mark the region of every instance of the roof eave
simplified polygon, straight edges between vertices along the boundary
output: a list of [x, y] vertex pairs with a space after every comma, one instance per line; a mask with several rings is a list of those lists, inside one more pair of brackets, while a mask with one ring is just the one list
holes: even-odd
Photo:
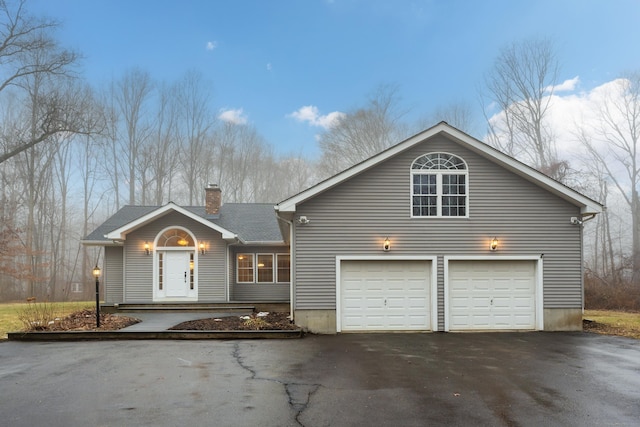
[[417, 134], [362, 162], [338, 174], [323, 181], [308, 189], [281, 202], [275, 206], [276, 212], [294, 214], [298, 205], [366, 170], [389, 158], [406, 150], [421, 142], [438, 134], [443, 133], [481, 155], [490, 159], [527, 180], [544, 188], [580, 208], [583, 215], [597, 214], [602, 212], [603, 206], [599, 203], [560, 183], [494, 148], [449, 125], [445, 122], [441, 122], [431, 128]]
[[80, 243], [84, 246], [120, 246], [123, 244], [121, 241], [107, 240], [81, 240]]
[[105, 238], [112, 240], [125, 240], [128, 233], [146, 225], [151, 222], [167, 214], [171, 211], [176, 211], [188, 217], [193, 220], [202, 224], [221, 233], [224, 240], [232, 240], [237, 239], [237, 235], [198, 215], [177, 205], [170, 201], [169, 203], [114, 230], [105, 235]]

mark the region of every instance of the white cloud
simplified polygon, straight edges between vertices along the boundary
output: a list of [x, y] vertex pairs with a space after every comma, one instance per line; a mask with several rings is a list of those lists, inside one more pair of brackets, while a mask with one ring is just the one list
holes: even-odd
[[547, 93], [552, 91], [556, 93], [559, 92], [574, 91], [576, 87], [580, 81], [579, 76], [577, 76], [572, 79], [566, 80], [558, 85], [554, 85], [546, 87], [545, 90]]
[[208, 41], [206, 44], [206, 50], [211, 51], [217, 48], [218, 44], [216, 41]]
[[[555, 94], [551, 96], [550, 105], [546, 118], [546, 123], [550, 132], [556, 140], [559, 158], [574, 160], [584, 156], [585, 150], [577, 135], [579, 131], [591, 138], [596, 146], [604, 147], [607, 143], [603, 141], [594, 128], [599, 121], [600, 116], [599, 112], [605, 102], [620, 102], [622, 95], [621, 89], [623, 86], [621, 80], [612, 80], [590, 90], [572, 94]], [[500, 111], [490, 118], [491, 122], [499, 128], [504, 118], [504, 113]], [[558, 85], [565, 88], [575, 87], [577, 77]], [[506, 134], [502, 136], [506, 138]]]
[[301, 122], [307, 122], [313, 126], [321, 127], [327, 129], [337, 124], [339, 120], [343, 118], [346, 114], [336, 111], [325, 115], [321, 115], [317, 107], [312, 105], [304, 106], [297, 110], [287, 115], [287, 116], [295, 119]]
[[221, 109], [218, 118], [225, 122], [236, 124], [246, 124], [248, 120], [247, 116], [244, 113], [242, 108], [237, 109]]

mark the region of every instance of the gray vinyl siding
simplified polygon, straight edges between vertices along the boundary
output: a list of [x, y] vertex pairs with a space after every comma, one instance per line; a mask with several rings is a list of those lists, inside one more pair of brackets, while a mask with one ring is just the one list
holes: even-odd
[[123, 294], [123, 248], [120, 246], [106, 246], [105, 249], [104, 270], [105, 270], [103, 279], [104, 285], [104, 301], [109, 304], [122, 302]]
[[[294, 224], [296, 261], [295, 266], [295, 295], [296, 309], [336, 309], [336, 288], [335, 265], [337, 255], [438, 256], [438, 294], [439, 324], [444, 323], [444, 291], [443, 256], [461, 255], [490, 256], [544, 255], [543, 287], [545, 308], [582, 308], [581, 273], [581, 227], [570, 225], [570, 217], [580, 215], [579, 208], [493, 163], [472, 151], [442, 136], [437, 136], [402, 153], [299, 205], [295, 215], [306, 215], [311, 221], [305, 225]], [[452, 153], [464, 159], [468, 165], [469, 218], [411, 218], [410, 167], [414, 159], [424, 154], [438, 151]], [[497, 252], [488, 251], [489, 241], [496, 236], [500, 242]], [[391, 239], [391, 252], [382, 252], [382, 243], [386, 236]]]
[[141, 228], [127, 235], [124, 246], [126, 263], [125, 268], [125, 302], [151, 302], [153, 298], [153, 256], [146, 255], [143, 248], [146, 241], [153, 243], [157, 235], [165, 228], [175, 226], [181, 226], [190, 230], [197, 240], [206, 242], [207, 248], [205, 255], [198, 254], [198, 301], [205, 302], [226, 301], [226, 263], [225, 259], [226, 249], [226, 242], [221, 239], [220, 233], [177, 212], [172, 212]]
[[[239, 253], [262, 254], [289, 254], [289, 246], [230, 246], [229, 257], [230, 297], [231, 301], [251, 301], [256, 302], [279, 301], [277, 302], [289, 301], [290, 295], [290, 283], [236, 283], [236, 255]], [[276, 261], [274, 255], [274, 267]]]

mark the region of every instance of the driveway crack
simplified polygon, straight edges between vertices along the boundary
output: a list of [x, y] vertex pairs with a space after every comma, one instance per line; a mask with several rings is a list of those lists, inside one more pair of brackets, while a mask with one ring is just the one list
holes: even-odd
[[307, 408], [312, 397], [319, 389], [323, 385], [319, 384], [312, 384], [300, 383], [289, 381], [285, 381], [273, 378], [259, 377], [255, 369], [253, 369], [245, 363], [244, 359], [241, 355], [240, 345], [236, 341], [232, 354], [239, 366], [251, 374], [251, 380], [265, 381], [275, 383], [283, 386], [288, 398], [288, 403], [295, 413], [294, 419], [299, 426], [304, 427], [304, 424], [300, 421], [300, 417]]

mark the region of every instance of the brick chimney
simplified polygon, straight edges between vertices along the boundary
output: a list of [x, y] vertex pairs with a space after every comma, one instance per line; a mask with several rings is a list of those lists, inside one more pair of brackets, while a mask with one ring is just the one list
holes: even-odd
[[211, 215], [217, 215], [221, 206], [221, 190], [217, 184], [213, 184], [209, 183], [205, 189], [205, 206], [206, 214]]

